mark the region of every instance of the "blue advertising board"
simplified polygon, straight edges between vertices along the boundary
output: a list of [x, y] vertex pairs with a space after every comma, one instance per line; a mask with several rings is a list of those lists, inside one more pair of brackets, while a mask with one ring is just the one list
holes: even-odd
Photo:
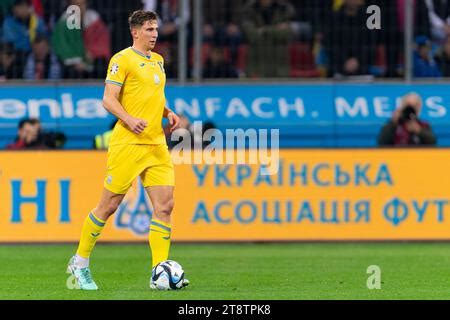
[[[277, 84], [243, 85], [217, 85], [183, 86], [169, 85], [166, 90], [168, 105], [178, 113], [183, 114], [191, 120], [211, 121], [219, 128], [280, 128], [280, 147], [376, 147], [376, 137], [381, 127], [391, 116], [403, 95], [414, 90], [423, 98], [423, 108], [420, 117], [431, 124], [438, 137], [438, 145], [450, 147], [450, 85], [440, 84], [403, 85], [399, 84], [309, 84], [287, 85]], [[42, 86], [5, 86], [0, 88], [0, 148], [14, 139], [18, 121], [25, 117], [39, 117], [45, 129], [62, 131], [69, 137], [65, 148], [88, 149], [92, 147], [92, 140], [95, 135], [108, 130], [115, 118], [102, 107], [103, 86], [101, 83], [92, 85], [60, 85], [55, 83]]]

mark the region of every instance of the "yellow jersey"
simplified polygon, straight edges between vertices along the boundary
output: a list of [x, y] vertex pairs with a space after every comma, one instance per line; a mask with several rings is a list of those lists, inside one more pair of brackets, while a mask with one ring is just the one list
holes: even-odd
[[117, 53], [111, 58], [105, 83], [113, 84], [121, 87], [119, 101], [127, 113], [134, 117], [146, 120], [148, 124], [144, 131], [140, 134], [136, 134], [129, 130], [121, 120], [118, 121], [113, 130], [109, 145], [132, 144], [150, 144], [155, 145], [166, 144], [165, 137], [162, 126], [162, 118], [166, 102], [164, 90], [166, 81], [164, 66], [164, 61], [162, 56], [153, 52], [148, 56], [138, 51], [131, 47], [129, 47]]

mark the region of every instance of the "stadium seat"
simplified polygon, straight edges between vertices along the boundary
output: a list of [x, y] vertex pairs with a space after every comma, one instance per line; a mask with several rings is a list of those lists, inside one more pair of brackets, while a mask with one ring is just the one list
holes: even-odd
[[311, 46], [308, 42], [294, 42], [289, 47], [290, 69], [290, 77], [319, 77], [320, 73], [315, 64]]
[[246, 69], [246, 65], [248, 54], [248, 45], [246, 44], [241, 44], [238, 49], [237, 60], [236, 65], [236, 69], [240, 71], [240, 72], [244, 72]]
[[[204, 43], [202, 44], [201, 53], [201, 61], [202, 65], [206, 65], [205, 64], [210, 55], [211, 50], [213, 46], [212, 44], [208, 43]], [[194, 47], [190, 47], [189, 49], [189, 53], [188, 62], [190, 66], [193, 66], [194, 64]]]

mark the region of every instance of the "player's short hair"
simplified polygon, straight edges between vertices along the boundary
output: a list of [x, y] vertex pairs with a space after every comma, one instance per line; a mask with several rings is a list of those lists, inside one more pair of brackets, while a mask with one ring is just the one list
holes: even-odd
[[157, 15], [155, 12], [151, 11], [138, 10], [136, 11], [135, 11], [130, 15], [128, 20], [130, 29], [134, 28], [135, 27], [140, 27], [147, 21], [157, 20]]

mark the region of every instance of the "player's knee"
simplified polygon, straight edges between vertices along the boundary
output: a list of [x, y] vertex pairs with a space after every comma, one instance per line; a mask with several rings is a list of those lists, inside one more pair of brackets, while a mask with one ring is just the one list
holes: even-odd
[[165, 215], [167, 216], [171, 214], [174, 206], [174, 200], [172, 199], [168, 201], [167, 202], [160, 206], [159, 210], [158, 210], [161, 215]]
[[118, 209], [119, 203], [111, 202], [113, 203], [110, 203], [101, 208], [99, 208], [102, 213], [107, 216], [113, 215], [116, 211]]

